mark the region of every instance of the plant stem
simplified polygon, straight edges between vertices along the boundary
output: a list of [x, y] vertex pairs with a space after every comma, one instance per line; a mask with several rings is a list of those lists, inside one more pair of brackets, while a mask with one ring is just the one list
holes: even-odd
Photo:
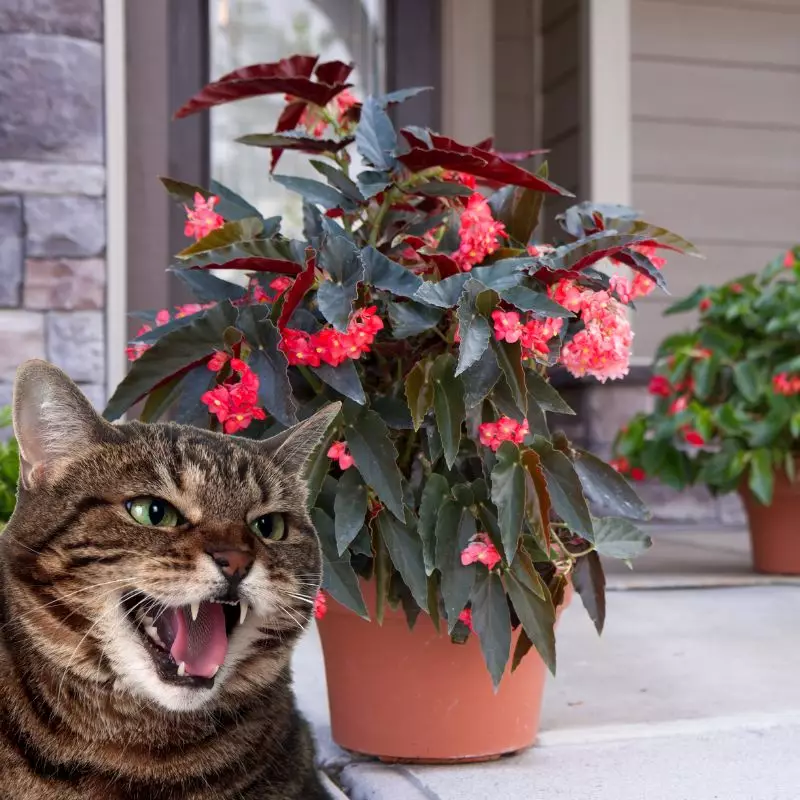
[[386, 193], [382, 204], [373, 223], [373, 226], [368, 239], [368, 244], [372, 246], [376, 245], [380, 234], [380, 230], [383, 220], [391, 205], [392, 199], [392, 193], [391, 190]]
[[322, 393], [323, 389], [322, 383], [310, 372], [309, 368], [304, 365], [298, 365], [298, 369], [303, 376], [315, 392], [318, 395]]

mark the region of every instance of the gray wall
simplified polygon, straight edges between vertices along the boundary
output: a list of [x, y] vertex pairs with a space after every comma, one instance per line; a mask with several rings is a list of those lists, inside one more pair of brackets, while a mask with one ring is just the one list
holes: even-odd
[[28, 357], [46, 358], [65, 369], [79, 383], [98, 406], [105, 400], [104, 314], [105, 298], [105, 190], [103, 100], [102, 0], [21, 0], [0, 5], [0, 250], [0, 402], [7, 402], [16, 366]]
[[[633, 202], [651, 218], [691, 238], [709, 258], [704, 262], [674, 257], [667, 280], [674, 295], [688, 294], [699, 282], [719, 282], [762, 267], [768, 260], [800, 239], [800, 0], [744, 0], [722, 3], [711, 0], [632, 0]], [[637, 327], [637, 355], [649, 355], [664, 334], [687, 324], [680, 318], [660, 318], [660, 312], [669, 300], [655, 294], [639, 305], [648, 323]]]

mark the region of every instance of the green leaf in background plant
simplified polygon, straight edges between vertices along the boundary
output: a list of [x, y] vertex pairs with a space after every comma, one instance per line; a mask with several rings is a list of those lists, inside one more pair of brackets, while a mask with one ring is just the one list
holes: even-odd
[[353, 361], [348, 359], [336, 367], [322, 362], [319, 367], [312, 367], [311, 371], [316, 375], [326, 384], [343, 396], [352, 400], [360, 405], [366, 405], [366, 398], [361, 381]]
[[108, 403], [104, 416], [109, 420], [115, 420], [133, 405], [162, 382], [188, 366], [209, 356], [216, 350], [224, 347], [223, 335], [227, 329], [235, 324], [239, 312], [228, 300], [213, 307], [190, 324], [164, 336], [134, 362], [131, 369], [119, 385]]
[[702, 400], [706, 400], [714, 393], [721, 365], [720, 359], [716, 355], [712, 355], [695, 361], [692, 371], [694, 382], [694, 391], [698, 398]]
[[397, 466], [397, 452], [384, 422], [376, 412], [366, 409], [356, 415], [345, 408], [346, 439], [358, 470], [380, 499], [398, 519], [404, 520], [401, 475]]
[[315, 169], [327, 179], [330, 185], [336, 189], [349, 200], [357, 204], [362, 203], [364, 198], [357, 186], [344, 171], [330, 163], [321, 161], [314, 159], [310, 159], [309, 162]]
[[470, 197], [474, 192], [468, 187], [458, 183], [432, 180], [426, 183], [416, 186], [415, 190], [421, 194], [428, 196], [439, 197]]
[[700, 302], [705, 298], [709, 291], [709, 286], [701, 285], [688, 296], [670, 305], [664, 312], [665, 315], [670, 315], [687, 312], [697, 308]]
[[418, 531], [421, 540], [426, 574], [430, 576], [435, 569], [436, 547], [436, 527], [440, 510], [444, 502], [449, 496], [449, 484], [445, 477], [437, 473], [433, 473], [428, 477], [423, 491], [419, 510]]
[[496, 454], [497, 462], [491, 474], [491, 498], [497, 508], [504, 552], [509, 565], [513, 562], [517, 551], [518, 540], [522, 530], [522, 523], [525, 506], [525, 472], [520, 460], [520, 449], [511, 442], [503, 442]]
[[571, 461], [562, 453], [555, 450], [550, 442], [542, 437], [535, 436], [532, 447], [539, 455], [553, 507], [556, 512], [572, 531], [591, 542], [594, 536], [591, 518], [582, 489], [581, 483]]
[[393, 564], [402, 577], [420, 608], [427, 609], [427, 577], [424, 563], [422, 543], [415, 529], [413, 514], [407, 510], [405, 523], [401, 522], [384, 510], [376, 517], [376, 524], [385, 544]]
[[511, 622], [506, 594], [499, 576], [484, 569], [479, 571], [471, 595], [472, 621], [474, 629], [479, 638], [484, 658], [496, 691], [501, 681], [510, 655], [511, 635]]
[[458, 452], [461, 436], [461, 430], [466, 415], [462, 380], [455, 375], [456, 360], [452, 355], [445, 353], [436, 358], [430, 372], [430, 377], [434, 391], [434, 407], [436, 422], [441, 438], [447, 467], [452, 468]]
[[318, 534], [322, 551], [323, 569], [322, 588], [329, 593], [334, 599], [366, 620], [370, 620], [359, 585], [358, 579], [351, 565], [349, 553], [345, 552], [342, 556], [337, 553], [334, 526], [329, 516], [316, 507], [311, 513], [313, 522]]
[[613, 558], [622, 559], [632, 559], [641, 554], [652, 546], [652, 541], [649, 535], [645, 534], [635, 525], [626, 519], [614, 517], [604, 517], [602, 518], [594, 518], [594, 546], [599, 554]]
[[574, 415], [575, 411], [566, 403], [556, 389], [543, 377], [537, 373], [531, 370], [525, 370], [525, 383], [528, 395], [538, 403], [544, 410], [559, 414]]
[[765, 505], [769, 505], [772, 499], [774, 484], [774, 472], [770, 450], [763, 447], [754, 451], [751, 458], [748, 485], [753, 494]]
[[261, 403], [279, 422], [288, 427], [297, 422], [296, 412], [297, 410], [288, 376], [288, 362], [284, 353], [280, 348], [281, 336], [274, 324], [269, 318], [270, 310], [267, 306], [252, 306], [244, 306], [240, 311], [236, 324], [245, 336], [251, 349], [248, 363], [260, 380], [258, 396]]
[[500, 291], [501, 298], [523, 311], [529, 311], [540, 317], [558, 317], [563, 318], [574, 317], [573, 313], [549, 298], [545, 292], [536, 291], [523, 285], [519, 285]]
[[323, 281], [318, 287], [317, 300], [320, 311], [328, 322], [341, 332], [346, 332], [352, 311], [353, 302], [356, 298], [358, 283], [364, 279], [364, 268], [357, 247], [342, 231], [342, 235], [331, 234], [325, 237], [319, 256], [320, 267], [330, 275], [330, 280]]
[[634, 519], [645, 520], [650, 519], [650, 512], [624, 477], [604, 461], [585, 450], [578, 449], [576, 458], [573, 465], [585, 493], [592, 502], [615, 513]]
[[459, 615], [466, 605], [475, 581], [476, 573], [476, 564], [461, 565], [461, 553], [477, 531], [475, 520], [469, 510], [461, 506], [454, 500], [446, 499], [440, 508], [436, 526], [436, 565], [441, 575], [441, 590], [448, 622], [448, 631], [452, 632]]
[[409, 298], [413, 297], [422, 284], [422, 280], [409, 269], [385, 256], [373, 247], [369, 246], [361, 250], [361, 256], [364, 266], [364, 280], [380, 289], [386, 290], [397, 296]]
[[598, 634], [602, 633], [606, 616], [605, 577], [600, 558], [596, 552], [591, 552], [579, 558], [576, 563], [571, 575], [573, 586], [580, 596], [586, 610], [594, 624]]
[[756, 402], [760, 394], [760, 387], [764, 382], [764, 378], [759, 373], [758, 367], [752, 361], [741, 361], [734, 365], [733, 373], [734, 381], [738, 389], [748, 402]]
[[345, 471], [338, 482], [334, 506], [334, 519], [336, 544], [339, 555], [343, 554], [353, 540], [363, 527], [368, 505], [367, 490], [362, 478], [358, 471], [351, 467]]
[[366, 162], [370, 164], [378, 170], [389, 171], [395, 166], [395, 155], [398, 145], [396, 132], [388, 116], [379, 102], [374, 97], [370, 97], [365, 100], [361, 110], [360, 122], [356, 132], [356, 145], [358, 152]]
[[526, 634], [539, 653], [552, 674], [555, 674], [556, 666], [555, 637], [554, 633], [555, 611], [548, 592], [543, 600], [520, 582], [513, 573], [506, 573], [504, 577], [505, 588]]
[[364, 170], [357, 177], [357, 184], [360, 191], [366, 199], [370, 199], [386, 189], [391, 183], [391, 177], [387, 172], [370, 170]]
[[444, 313], [441, 309], [412, 301], [403, 303], [387, 302], [393, 337], [397, 339], [405, 339], [436, 327]]
[[273, 175], [274, 180], [289, 190], [298, 194], [306, 201], [320, 206], [327, 210], [338, 208], [348, 211], [355, 210], [355, 204], [338, 190], [332, 187], [314, 179], [285, 175]]
[[521, 361], [522, 355], [520, 342], [510, 343], [493, 339], [492, 344], [499, 365], [505, 377], [515, 403], [519, 411], [525, 418], [527, 415], [527, 397], [525, 372]]
[[497, 358], [491, 348], [487, 348], [478, 361], [466, 370], [461, 377], [465, 391], [465, 407], [470, 408], [475, 407], [485, 399], [496, 385], [502, 374]]
[[433, 405], [434, 386], [430, 378], [431, 362], [427, 360], [418, 362], [407, 375], [405, 382], [405, 393], [415, 432], [421, 427], [426, 415]]
[[743, 341], [741, 336], [731, 333], [720, 327], [715, 325], [708, 324], [701, 327], [700, 331], [699, 340], [700, 345], [719, 357], [721, 356], [731, 359], [737, 359], [743, 347]]
[[455, 372], [456, 376], [461, 375], [467, 369], [479, 361], [488, 346], [491, 335], [491, 330], [489, 322], [484, 314], [496, 304], [497, 297], [495, 293], [485, 290], [479, 282], [470, 280], [466, 282], [458, 307], [459, 335], [459, 348], [458, 363]]

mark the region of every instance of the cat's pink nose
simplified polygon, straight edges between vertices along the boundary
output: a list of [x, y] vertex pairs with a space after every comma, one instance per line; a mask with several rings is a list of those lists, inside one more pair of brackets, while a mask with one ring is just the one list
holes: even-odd
[[254, 555], [249, 551], [237, 549], [213, 549], [207, 551], [226, 578], [239, 581], [244, 579], [249, 572], [254, 562]]

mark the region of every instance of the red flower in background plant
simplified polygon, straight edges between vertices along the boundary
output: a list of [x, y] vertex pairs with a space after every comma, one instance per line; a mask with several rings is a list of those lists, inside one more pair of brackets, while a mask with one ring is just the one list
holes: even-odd
[[794, 376], [790, 377], [788, 373], [784, 372], [773, 377], [772, 381], [774, 393], [782, 395], [791, 396], [800, 393], [800, 376]]
[[648, 392], [653, 395], [664, 397], [669, 397], [672, 392], [672, 387], [669, 381], [665, 376], [656, 375], [651, 378], [648, 387]]
[[705, 440], [700, 433], [693, 429], [687, 427], [683, 431], [684, 440], [689, 444], [699, 447], [705, 445]]
[[700, 302], [698, 306], [700, 312], [704, 312], [711, 308], [712, 302], [710, 298], [703, 298]]
[[632, 480], [637, 481], [641, 481], [646, 478], [646, 474], [643, 468], [635, 467], [630, 470], [630, 476]]
[[316, 620], [320, 620], [324, 617], [328, 610], [327, 603], [327, 597], [320, 589], [317, 593], [314, 599], [313, 606], [313, 614]]
[[630, 465], [627, 459], [623, 457], [618, 457], [620, 458], [613, 459], [608, 462], [611, 467], [621, 474], [624, 474], [628, 472], [630, 468]]
[[675, 399], [668, 409], [668, 415], [674, 415], [683, 412], [688, 408], [689, 402], [689, 398], [685, 395], [681, 395]]
[[328, 457], [338, 462], [340, 469], [345, 470], [351, 467], [355, 463], [353, 458], [347, 448], [347, 443], [343, 441], [333, 443], [327, 452]]
[[461, 563], [465, 566], [475, 563], [482, 563], [491, 571], [502, 560], [500, 555], [494, 544], [486, 533], [478, 533], [465, 548], [461, 551]]
[[206, 200], [198, 191], [194, 196], [194, 208], [190, 209], [188, 206], [184, 206], [187, 214], [187, 221], [185, 225], [184, 234], [188, 237], [192, 236], [197, 240], [202, 239], [214, 230], [224, 225], [225, 221], [223, 217], [214, 210], [214, 206], [219, 202], [219, 197], [212, 195]]
[[461, 622], [467, 627], [470, 632], [474, 633], [472, 618], [472, 613], [471, 609], [465, 608], [460, 613], [458, 619]]
[[786, 252], [784, 256], [783, 263], [784, 268], [792, 268], [794, 265], [796, 260], [792, 248]]

